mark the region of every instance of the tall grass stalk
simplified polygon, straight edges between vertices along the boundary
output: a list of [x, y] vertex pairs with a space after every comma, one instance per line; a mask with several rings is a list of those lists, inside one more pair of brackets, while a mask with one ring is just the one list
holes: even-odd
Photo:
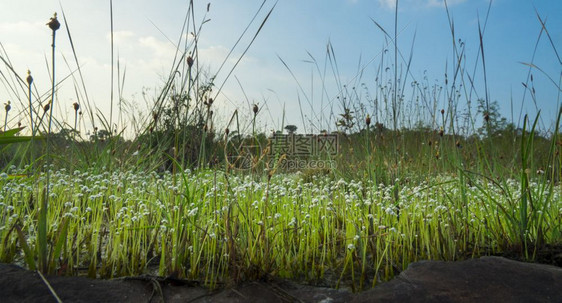
[[55, 74], [56, 69], [55, 62], [55, 51], [56, 31], [61, 27], [56, 14], [56, 12], [47, 25], [52, 31], [52, 44], [51, 69], [52, 73], [51, 80], [52, 84], [51, 89], [51, 96], [49, 116], [48, 129], [46, 142], [47, 142], [46, 162], [47, 164], [46, 171], [47, 169], [47, 184], [44, 191], [44, 194], [41, 199], [41, 204], [39, 212], [38, 225], [38, 237], [37, 235], [38, 246], [39, 268], [42, 272], [47, 273], [49, 268], [48, 260], [47, 235], [48, 230], [47, 225], [47, 216], [50, 192], [51, 159], [50, 150], [51, 132], [53, 117], [53, 112], [55, 96], [55, 85], [56, 81]]
[[110, 54], [111, 58], [110, 87], [110, 110], [109, 127], [108, 129], [111, 137], [113, 134], [113, 116], [114, 94], [114, 34], [113, 5], [113, 1], [111, 0], [109, 1], [110, 19], [110, 47], [111, 49]]

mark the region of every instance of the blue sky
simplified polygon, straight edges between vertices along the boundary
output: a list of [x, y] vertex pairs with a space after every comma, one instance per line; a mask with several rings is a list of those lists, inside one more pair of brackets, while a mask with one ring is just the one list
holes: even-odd
[[[277, 129], [286, 124], [299, 125], [299, 132], [317, 132], [322, 129], [335, 130], [335, 119], [342, 111], [341, 98], [344, 83], [348, 90], [355, 86], [359, 101], [365, 105], [364, 112], [355, 112], [359, 116], [369, 113], [387, 124], [389, 118], [375, 112], [373, 98], [382, 96], [377, 90], [377, 84], [394, 80], [394, 47], [372, 20], [381, 25], [390, 35], [394, 35], [394, 0], [280, 0], [261, 32], [216, 99], [217, 123], [228, 120], [235, 109], [247, 116], [251, 113], [250, 104], [258, 103], [262, 109], [258, 120], [264, 130]], [[550, 126], [560, 103], [559, 89], [562, 67], [552, 45], [544, 33], [539, 40], [533, 63], [544, 71], [532, 70], [536, 103], [521, 83], [528, 82], [529, 67], [519, 62], [531, 62], [541, 27], [536, 12], [544, 19], [555, 49], [562, 53], [562, 1], [494, 0], [491, 5], [483, 37], [489, 99], [498, 101], [502, 115], [518, 124], [521, 113], [535, 116], [537, 108], [541, 110], [545, 129]], [[0, 41], [4, 48], [0, 55], [9, 58], [14, 69], [25, 79], [27, 68], [32, 71], [39, 93], [48, 91], [50, 84], [45, 58], [50, 56], [50, 30], [44, 25], [56, 10], [62, 23], [61, 5], [65, 12], [85, 79], [88, 95], [99, 111], [107, 116], [109, 112], [110, 80], [109, 1], [76, 1], [34, 0], [4, 1], [0, 5], [3, 15], [0, 25]], [[146, 113], [172, 63], [175, 47], [167, 40], [178, 41], [188, 1], [115, 0], [113, 4], [115, 44], [121, 66], [127, 69], [123, 97], [133, 104], [133, 110]], [[398, 47], [407, 61], [413, 48], [410, 73], [404, 77], [405, 62], [400, 59], [398, 65], [402, 81], [406, 82], [402, 121], [423, 116], [429, 124], [434, 109], [447, 108], [446, 88], [451, 90], [454, 60], [451, 32], [443, 2], [439, 0], [400, 0], [398, 6]], [[212, 2], [200, 39], [200, 61], [210, 74], [214, 73], [264, 0], [223, 0]], [[485, 0], [448, 0], [449, 11], [454, 22], [456, 40], [461, 39], [465, 46], [464, 81], [469, 84], [468, 75], [474, 80], [474, 89], [469, 97], [463, 93], [458, 102], [461, 109], [470, 98], [475, 111], [476, 98], [485, 97], [484, 76], [479, 49], [478, 21], [483, 28], [490, 1]], [[59, 89], [55, 107], [57, 116], [62, 120], [73, 121], [72, 103], [76, 100], [75, 84], [69, 78]], [[68, 76], [74, 67], [67, 33], [62, 27], [57, 36], [58, 79]], [[221, 84], [228, 71], [250, 40], [268, 11], [276, 2], [268, 0], [258, 17], [217, 78], [216, 85]], [[411, 87], [413, 81], [444, 87], [434, 104], [428, 100], [420, 108]], [[6, 81], [0, 80], [0, 101], [12, 100], [13, 114], [25, 111], [25, 94], [21, 91], [11, 92]], [[328, 64], [326, 76], [322, 82], [328, 41], [333, 48], [337, 65], [337, 78]], [[206, 11], [207, 1], [196, 1], [195, 19], [200, 23]], [[26, 115], [11, 119], [10, 124], [28, 124]], [[296, 79], [288, 71], [279, 58], [289, 66]], [[92, 123], [86, 122], [82, 130], [86, 132]], [[3, 64], [0, 69], [5, 75], [9, 73]], [[448, 86], [444, 84], [445, 73], [448, 77]], [[311, 60], [318, 62], [319, 71]], [[69, 60], [70, 69], [63, 61]]]

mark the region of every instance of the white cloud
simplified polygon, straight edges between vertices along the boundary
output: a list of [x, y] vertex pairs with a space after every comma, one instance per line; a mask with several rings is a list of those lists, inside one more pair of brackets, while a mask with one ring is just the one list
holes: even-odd
[[[113, 35], [114, 37], [114, 43], [118, 44], [121, 43], [128, 43], [132, 40], [131, 39], [135, 37], [134, 33], [130, 31], [114, 31]], [[108, 33], [106, 38], [109, 43], [111, 40], [111, 35], [112, 34]]]
[[38, 30], [43, 29], [43, 25], [39, 22], [35, 22], [33, 23], [25, 21], [17, 21], [19, 22], [4, 23], [0, 23], [0, 32], [13, 33], [13, 34], [24, 33], [32, 33], [37, 31]]

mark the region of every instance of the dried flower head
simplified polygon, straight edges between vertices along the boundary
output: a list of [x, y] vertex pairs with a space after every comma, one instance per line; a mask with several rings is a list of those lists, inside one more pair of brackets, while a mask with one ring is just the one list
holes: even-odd
[[30, 70], [28, 70], [28, 75], [26, 79], [27, 82], [30, 87], [33, 82], [33, 77], [31, 75]]
[[226, 136], [230, 135], [229, 134], [229, 128], [226, 128], [225, 131]]
[[257, 104], [254, 104], [253, 107], [253, 111], [254, 115], [258, 115], [257, 114], [259, 110], [259, 108]]
[[194, 62], [193, 58], [190, 56], [188, 56], [186, 60], [186, 61], [188, 65], [188, 67], [190, 67], [191, 68]]
[[371, 123], [371, 119], [369, 113], [366, 118], [366, 122], [365, 120], [367, 126], [369, 127]]
[[60, 24], [57, 18], [57, 14], [55, 11], [54, 15], [46, 25], [50, 26], [49, 27], [53, 32], [59, 29], [60, 28]]
[[73, 106], [74, 110], [77, 111], [78, 111], [80, 107], [79, 103], [75, 102], [74, 101]]
[[8, 112], [11, 110], [11, 102], [9, 101], [8, 100], [6, 104], [5, 102], [5, 111]]
[[46, 105], [45, 104], [43, 108], [45, 112], [49, 110], [50, 108], [51, 101], [49, 101]]

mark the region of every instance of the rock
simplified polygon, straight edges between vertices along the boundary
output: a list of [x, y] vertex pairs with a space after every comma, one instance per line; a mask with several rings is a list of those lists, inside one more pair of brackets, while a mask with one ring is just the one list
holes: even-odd
[[[482, 257], [482, 258], [456, 262], [430, 261], [423, 261], [412, 264], [396, 278], [391, 281], [380, 284], [370, 290], [354, 294], [347, 291], [304, 285], [281, 279], [272, 279], [266, 282], [262, 281], [247, 282], [233, 287], [213, 291], [194, 284], [168, 283], [165, 279], [147, 276], [109, 280], [94, 280], [81, 277], [69, 277], [51, 276], [47, 277], [49, 283], [63, 302], [240, 302], [265, 303], [286, 302], [319, 302], [326, 303], [349, 302], [562, 302], [562, 268], [546, 265], [519, 262], [499, 257]], [[54, 298], [38, 274], [13, 265], [0, 264], [0, 302], [55, 302]]]
[[[150, 295], [141, 284], [115, 280], [95, 280], [82, 277], [47, 277], [48, 282], [63, 302], [146, 302]], [[25, 270], [15, 265], [7, 264], [0, 264], [0, 301], [5, 302], [57, 302], [37, 272]]]
[[562, 266], [562, 253], [558, 253], [560, 254], [556, 254], [553, 258], [554, 263], [558, 266]]
[[482, 257], [482, 258], [456, 262], [430, 261], [424, 261], [413, 263], [396, 278], [386, 283], [381, 284], [370, 290], [357, 294], [352, 302], [358, 303], [363, 302], [562, 302], [562, 268], [547, 265], [519, 262], [499, 257]]

